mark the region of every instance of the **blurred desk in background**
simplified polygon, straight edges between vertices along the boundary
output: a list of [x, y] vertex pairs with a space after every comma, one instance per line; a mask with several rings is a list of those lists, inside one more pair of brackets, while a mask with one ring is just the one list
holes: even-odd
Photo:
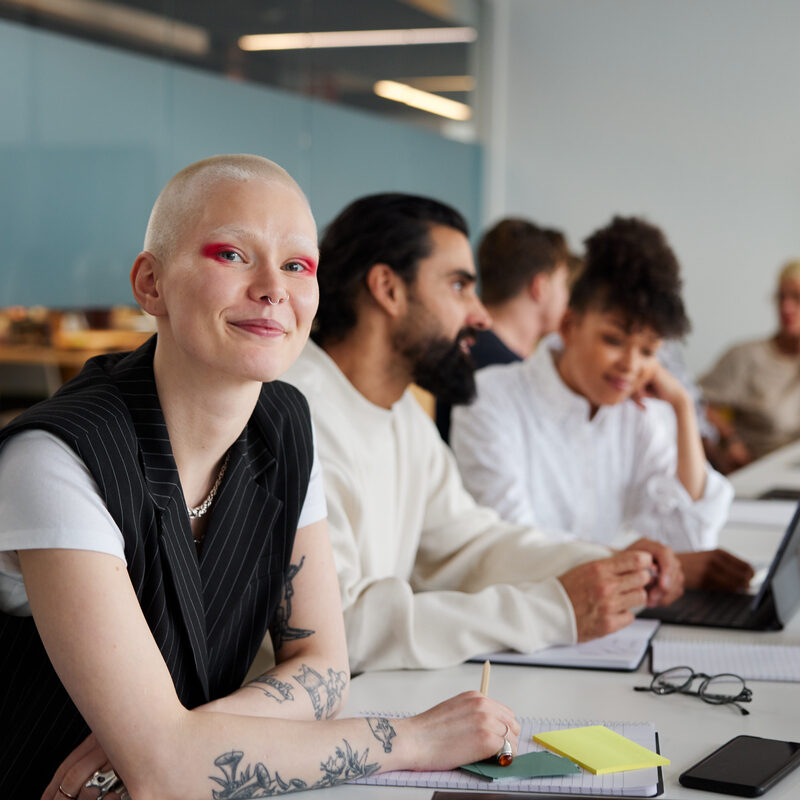
[[48, 345], [20, 344], [0, 344], [0, 411], [3, 415], [3, 422], [20, 410], [53, 394], [63, 383], [76, 375], [89, 358], [111, 351], [135, 349], [152, 335], [152, 331], [88, 330], [76, 332], [68, 337], [60, 336], [56, 344]]
[[15, 365], [24, 364], [38, 366], [54, 366], [68, 373], [62, 378], [65, 380], [77, 373], [86, 361], [93, 356], [112, 351], [122, 351], [135, 349], [153, 335], [153, 331], [101, 330], [86, 330], [54, 335], [54, 341], [52, 345], [0, 344], [0, 365]]
[[784, 489], [796, 492], [800, 500], [800, 440], [789, 444], [771, 453], [732, 473], [728, 477], [732, 484], [737, 498], [757, 499], [766, 492], [776, 489]]

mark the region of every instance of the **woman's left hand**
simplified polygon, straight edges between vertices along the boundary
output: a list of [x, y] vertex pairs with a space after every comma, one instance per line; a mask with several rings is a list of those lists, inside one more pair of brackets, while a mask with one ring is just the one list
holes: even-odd
[[43, 794], [41, 800], [65, 800], [65, 798], [77, 798], [91, 800], [101, 796], [109, 800], [125, 800], [130, 796], [121, 784], [115, 791], [102, 793], [100, 788], [86, 787], [96, 773], [104, 773], [113, 769], [104, 751], [92, 732], [60, 765]]

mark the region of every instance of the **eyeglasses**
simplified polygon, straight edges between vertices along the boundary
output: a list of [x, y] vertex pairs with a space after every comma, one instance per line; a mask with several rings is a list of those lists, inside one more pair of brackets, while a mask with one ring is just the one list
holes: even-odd
[[[738, 708], [742, 715], [748, 715], [750, 712], [738, 703], [750, 702], [752, 698], [752, 691], [746, 687], [744, 679], [737, 675], [729, 673], [710, 675], [695, 672], [689, 666], [678, 666], [655, 674], [649, 686], [635, 686], [634, 691], [650, 691], [657, 695], [666, 695], [677, 693], [697, 696], [705, 702], [714, 705], [732, 704]], [[696, 691], [692, 689], [695, 679], [703, 679]]]

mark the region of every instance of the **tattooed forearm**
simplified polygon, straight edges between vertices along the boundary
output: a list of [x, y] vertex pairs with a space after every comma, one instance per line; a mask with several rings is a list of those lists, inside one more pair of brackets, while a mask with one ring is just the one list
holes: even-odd
[[243, 755], [243, 751], [231, 751], [220, 756], [214, 762], [225, 777], [209, 776], [210, 779], [220, 786], [220, 790], [212, 790], [213, 800], [249, 800], [249, 798], [259, 798], [294, 791], [300, 791], [308, 788], [305, 781], [298, 779], [283, 780], [277, 772], [273, 776], [262, 762], [257, 763], [253, 769], [248, 765], [241, 771], [236, 773]]
[[260, 690], [268, 697], [275, 700], [280, 703], [294, 700], [293, 688], [290, 683], [282, 681], [271, 672], [267, 672], [252, 680], [248, 685]]
[[315, 630], [293, 627], [289, 625], [292, 612], [292, 598], [294, 594], [293, 580], [302, 567], [305, 559], [304, 555], [298, 564], [289, 566], [284, 582], [281, 601], [276, 610], [270, 623], [269, 628], [275, 652], [279, 651], [285, 642], [308, 637], [314, 634]]
[[336, 672], [329, 667], [327, 680], [318, 672], [305, 664], [301, 664], [301, 674], [292, 676], [308, 692], [314, 711], [316, 720], [324, 718], [328, 719], [334, 716], [341, 702], [342, 694], [347, 684], [347, 673], [343, 671]]
[[341, 783], [369, 776], [381, 769], [379, 763], [367, 763], [369, 748], [364, 749], [363, 755], [352, 749], [348, 741], [343, 738], [344, 750], [340, 747], [336, 747], [334, 754], [326, 762], [319, 764], [323, 776], [311, 787], [315, 789], [329, 787]]
[[383, 744], [384, 752], [389, 753], [392, 751], [392, 744], [391, 740], [396, 736], [396, 732], [391, 724], [389, 719], [382, 717], [368, 717], [367, 721], [374, 737]]
[[367, 763], [369, 747], [360, 756], [344, 738], [343, 743], [344, 749], [338, 745], [326, 762], [320, 762], [321, 777], [310, 786], [303, 780], [297, 778], [286, 780], [282, 778], [276, 770], [273, 774], [264, 763], [258, 762], [252, 770], [249, 764], [242, 771], [238, 770], [243, 755], [243, 751], [231, 751], [220, 756], [214, 762], [224, 777], [208, 776], [222, 788], [211, 792], [215, 800], [247, 800], [309, 789], [326, 788], [345, 782], [372, 775], [380, 769], [380, 763]]

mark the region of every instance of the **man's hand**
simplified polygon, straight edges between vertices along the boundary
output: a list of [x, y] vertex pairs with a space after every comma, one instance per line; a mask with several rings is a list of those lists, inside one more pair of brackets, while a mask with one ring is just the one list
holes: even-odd
[[661, 543], [643, 537], [630, 545], [626, 550], [633, 551], [644, 551], [650, 553], [654, 562], [655, 574], [647, 588], [647, 606], [651, 607], [670, 604], [683, 594], [685, 579], [679, 556], [674, 553], [672, 549]]
[[683, 569], [686, 588], [720, 589], [730, 591], [738, 591], [747, 588], [754, 574], [753, 568], [748, 564], [725, 550], [717, 549], [709, 551], [691, 552], [678, 554], [678, 558]]
[[618, 553], [611, 557], [582, 564], [559, 577], [572, 604], [576, 618], [578, 641], [585, 641], [612, 633], [631, 623], [634, 617], [632, 609], [645, 606], [647, 599], [646, 587], [652, 580], [653, 557], [648, 552], [631, 550]]

